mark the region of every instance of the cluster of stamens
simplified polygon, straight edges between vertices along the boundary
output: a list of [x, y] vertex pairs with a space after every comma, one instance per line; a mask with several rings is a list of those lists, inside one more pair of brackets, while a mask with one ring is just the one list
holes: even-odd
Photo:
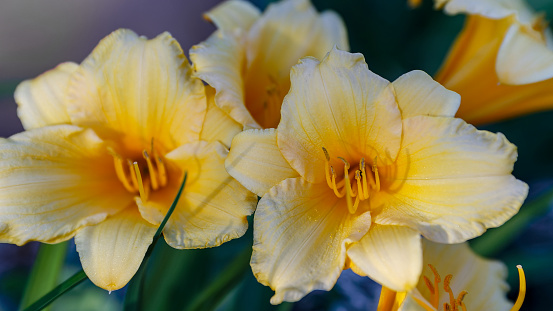
[[[443, 284], [444, 291], [448, 293], [450, 301], [443, 304], [443, 311], [467, 311], [466, 306], [463, 302], [464, 298], [468, 291], [461, 291], [456, 298], [450, 286], [450, 283], [453, 276], [450, 274], [445, 277]], [[430, 292], [431, 296], [430, 301], [435, 310], [438, 310], [440, 297], [439, 294], [439, 284], [441, 280], [440, 276], [434, 266], [428, 264], [429, 267], [434, 275], [434, 284], [425, 276], [423, 276], [424, 281]], [[427, 308], [427, 310], [433, 310]]]
[[[365, 159], [361, 158], [358, 169], [349, 171], [351, 166], [347, 160], [341, 157], [337, 157], [344, 163], [344, 178], [340, 181], [336, 181], [337, 177], [334, 168], [330, 163], [330, 157], [328, 151], [323, 147], [323, 151], [326, 159], [325, 168], [325, 173], [327, 184], [334, 192], [337, 197], [341, 198], [345, 196], [349, 212], [352, 214], [356, 212], [360, 201], [368, 199], [370, 195], [369, 188], [379, 192], [380, 188], [380, 181], [377, 164], [377, 158], [375, 157], [374, 162], [371, 168], [372, 174], [367, 174], [365, 166]], [[355, 178], [356, 186], [353, 186], [352, 178]], [[356, 202], [352, 202], [354, 197]]]
[[[132, 193], [139, 193], [142, 201], [146, 201], [149, 196], [150, 190], [156, 190], [166, 185], [168, 180], [166, 168], [162, 159], [154, 149], [152, 143], [152, 147], [150, 153], [146, 150], [142, 150], [142, 156], [145, 161], [145, 166], [143, 161], [139, 162], [126, 159], [113, 150], [114, 149], [108, 146], [108, 151], [113, 157], [116, 175], [123, 185], [125, 189]], [[144, 164], [142, 168], [140, 164]]]

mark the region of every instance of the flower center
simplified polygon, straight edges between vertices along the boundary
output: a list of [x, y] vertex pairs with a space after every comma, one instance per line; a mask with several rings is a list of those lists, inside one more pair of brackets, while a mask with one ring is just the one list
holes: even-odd
[[[467, 292], [463, 290], [459, 294], [456, 299], [450, 286], [450, 283], [453, 276], [450, 274], [445, 277], [443, 286], [444, 290], [449, 296], [449, 303], [444, 303], [443, 308], [444, 311], [467, 311], [466, 306], [463, 302], [463, 300]], [[434, 284], [425, 276], [423, 276], [424, 281], [430, 292], [430, 301], [433, 307], [438, 311], [439, 305], [439, 293], [439, 283], [441, 282], [441, 278], [434, 266], [428, 263], [429, 268], [430, 268], [434, 275]], [[419, 302], [423, 307], [427, 308], [427, 307]]]
[[119, 154], [112, 148], [108, 146], [108, 152], [113, 156], [116, 175], [126, 189], [132, 193], [139, 193], [143, 202], [147, 201], [151, 190], [156, 190], [166, 185], [168, 180], [166, 168], [162, 159], [154, 148], [152, 143], [150, 152], [144, 149], [142, 152], [142, 159], [138, 159], [132, 160], [124, 157]]
[[[336, 180], [337, 178], [335, 169], [330, 163], [330, 157], [328, 151], [323, 147], [326, 161], [325, 166], [325, 175], [328, 186], [332, 189], [338, 198], [346, 197], [348, 209], [351, 214], [355, 213], [360, 201], [368, 199], [370, 195], [369, 188], [375, 191], [380, 191], [380, 181], [377, 164], [377, 158], [375, 157], [374, 162], [371, 168], [372, 174], [371, 172], [367, 173], [365, 166], [365, 159], [361, 158], [358, 168], [350, 171], [351, 166], [347, 160], [342, 157], [338, 157], [344, 164], [344, 176], [342, 180], [338, 182]], [[352, 202], [353, 198], [355, 198], [355, 202]]]

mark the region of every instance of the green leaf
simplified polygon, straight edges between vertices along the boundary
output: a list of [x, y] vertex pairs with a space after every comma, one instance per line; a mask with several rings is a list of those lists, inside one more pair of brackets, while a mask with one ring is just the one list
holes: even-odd
[[83, 270], [80, 271], [49, 292], [43, 296], [37, 301], [28, 307], [23, 310], [25, 311], [35, 311], [42, 310], [56, 299], [83, 281], [88, 278]]
[[64, 261], [67, 249], [67, 242], [63, 242], [58, 244], [41, 244], [39, 251], [36, 258], [20, 305], [20, 309], [26, 308], [53, 288], [57, 284], [59, 275]]
[[179, 190], [172, 204], [156, 232], [153, 238], [153, 242], [149, 247], [137, 272], [130, 281], [125, 298], [124, 310], [141, 310], [140, 297], [142, 296], [144, 275], [148, 261], [158, 240], [161, 236], [165, 225], [175, 209], [185, 186], [187, 178], [187, 172], [185, 172], [184, 177]]

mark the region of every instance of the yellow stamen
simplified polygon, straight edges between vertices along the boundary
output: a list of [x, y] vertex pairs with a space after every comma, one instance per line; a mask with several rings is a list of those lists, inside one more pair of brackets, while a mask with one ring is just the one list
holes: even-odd
[[132, 175], [137, 182], [140, 195], [141, 198], [143, 202], [146, 202], [147, 198], [143, 183], [141, 174], [139, 166], [137, 162], [135, 162], [133, 163], [135, 175]]
[[127, 159], [127, 163], [129, 170], [129, 171], [131, 178], [132, 185], [134, 189], [139, 189], [139, 186], [138, 181], [136, 176], [134, 167], [133, 162]]
[[345, 192], [344, 193], [340, 193], [337, 189], [336, 182], [336, 174], [333, 167], [331, 166], [330, 165], [331, 174], [332, 184], [331, 188], [332, 188], [335, 194], [338, 198], [342, 198], [344, 196]]
[[159, 180], [162, 187], [164, 187], [167, 183], [167, 175], [165, 166], [161, 158], [162, 157], [156, 156], [155, 157], [157, 160], [158, 175], [160, 180]]
[[322, 148], [325, 155], [326, 160], [325, 165], [325, 174], [327, 183], [330, 188], [334, 187], [333, 186], [330, 175], [330, 159], [329, 155], [327, 151], [323, 146]]
[[149, 155], [147, 151], [145, 150], [143, 150], [143, 155], [144, 159], [146, 159], [149, 172], [149, 174], [151, 185], [153, 189], [153, 190], [157, 190], [159, 187], [158, 188], [157, 174]]
[[526, 283], [525, 274], [521, 265], [517, 265], [517, 267], [519, 275], [519, 283], [520, 281], [519, 289], [519, 293], [516, 301], [514, 305], [511, 309], [511, 311], [519, 311], [522, 305], [525, 298], [526, 288]]
[[375, 189], [377, 192], [380, 191], [380, 181], [378, 172], [377, 161], [377, 157], [375, 157], [374, 162], [374, 163], [372, 166], [372, 171], [374, 172], [375, 184], [376, 188]]
[[113, 157], [114, 161], [114, 165], [117, 177], [121, 182], [127, 191], [131, 192], [135, 192], [137, 190], [129, 183], [129, 179], [126, 173], [125, 173], [123, 161], [121, 157], [110, 147], [108, 147], [108, 151]]
[[350, 168], [350, 165], [348, 161], [341, 157], [337, 157], [344, 162], [344, 172], [346, 200], [349, 212], [354, 215], [355, 211], [353, 207], [352, 198], [353, 196], [350, 182], [348, 169]]
[[357, 196], [362, 200], [364, 200], [368, 198], [364, 196], [361, 179], [361, 172], [360, 170], [356, 170], [355, 173], [355, 178], [357, 182]]
[[365, 166], [365, 160], [363, 157], [360, 162], [360, 168], [362, 176], [363, 195], [364, 199], [368, 199], [369, 197], [367, 181]]
[[430, 264], [428, 264], [429, 268], [430, 268], [434, 275], [434, 284], [433, 293], [431, 296], [431, 300], [432, 305], [436, 308], [438, 308], [439, 304], [439, 289], [438, 285], [441, 281], [440, 275], [438, 273], [434, 266]]
[[457, 301], [457, 303], [462, 309], [462, 311], [467, 311], [465, 304], [464, 305], [463, 300], [465, 296], [467, 293], [467, 291], [462, 290], [459, 294], [456, 301]]
[[453, 311], [457, 311], [456, 300], [450, 286], [450, 282], [453, 276], [450, 274], [446, 276], [444, 280], [444, 290], [449, 294], [450, 302], [451, 310]]

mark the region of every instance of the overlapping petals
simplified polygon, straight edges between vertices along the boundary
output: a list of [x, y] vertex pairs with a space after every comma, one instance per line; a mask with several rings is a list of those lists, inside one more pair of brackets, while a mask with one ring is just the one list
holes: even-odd
[[288, 91], [290, 86], [289, 73], [290, 69], [301, 57], [310, 56], [321, 58], [336, 44], [343, 49], [349, 49], [345, 28], [340, 18], [333, 12], [318, 13], [308, 0], [287, 0], [271, 4], [260, 17], [254, 7], [242, 1], [226, 1], [205, 15], [217, 25], [218, 30], [204, 42], [192, 48], [190, 54], [198, 76], [216, 89], [215, 101], [218, 106], [247, 128], [274, 127], [278, 125], [282, 100]]
[[501, 1], [497, 0], [476, 1], [470, 0], [452, 0], [448, 1], [436, 1], [437, 6], [444, 6], [444, 11], [450, 14], [464, 13], [468, 15], [463, 31], [457, 38], [436, 78], [440, 82], [448, 88], [460, 93], [462, 97], [462, 104], [459, 109], [458, 116], [473, 124], [489, 123], [529, 113], [551, 108], [552, 97], [549, 91], [553, 84], [553, 51], [550, 47], [553, 38], [547, 27], [542, 15], [537, 14], [522, 0]]

